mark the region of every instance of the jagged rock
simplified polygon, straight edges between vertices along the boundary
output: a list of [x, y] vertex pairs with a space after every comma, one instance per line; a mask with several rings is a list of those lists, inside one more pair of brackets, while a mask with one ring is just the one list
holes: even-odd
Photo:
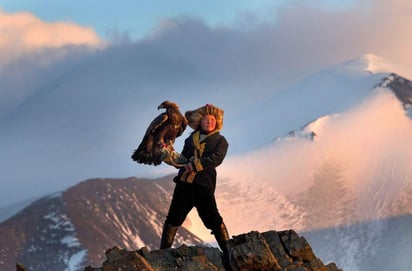
[[[343, 271], [337, 267], [335, 263], [331, 263], [324, 265], [320, 259], [316, 257], [307, 241], [292, 230], [285, 231], [270, 231], [262, 233], [255, 231], [233, 237], [227, 244], [229, 255], [230, 268], [234, 271], [327, 271]], [[183, 245], [178, 248], [174, 248], [150, 251], [145, 247], [135, 251], [127, 251], [118, 247], [114, 247], [106, 251], [106, 260], [101, 267], [86, 267], [83, 271], [136, 271], [140, 270], [157, 271], [179, 270], [184, 271], [194, 270], [205, 271], [221, 271], [225, 270], [222, 259], [221, 253], [217, 248], [201, 246], [189, 246]]]
[[102, 268], [95, 269], [89, 266], [85, 268], [85, 271], [101, 270], [108, 271], [119, 271], [117, 270], [128, 271], [142, 270], [149, 271], [154, 271], [150, 264], [146, 261], [144, 257], [143, 257], [135, 251], [127, 251], [120, 248], [116, 246], [110, 249], [105, 252], [106, 260], [103, 264]]
[[119, 271], [130, 271], [145, 270], [149, 271], [160, 270], [175, 270], [177, 269], [182, 271], [187, 270], [222, 271], [224, 270], [223, 265], [221, 263], [220, 253], [217, 248], [194, 246], [190, 246], [182, 245], [181, 247], [174, 249], [166, 249], [150, 251], [145, 247], [135, 251], [129, 251], [115, 247], [112, 248], [106, 251], [107, 260], [103, 264], [103, 266], [98, 268], [86, 267], [84, 271], [110, 271], [114, 270]]
[[254, 231], [249, 233], [236, 236], [227, 243], [230, 253], [230, 262], [232, 269], [241, 271], [245, 270], [280, 270], [281, 268], [276, 257], [272, 253], [268, 244], [261, 233]]
[[392, 73], [385, 77], [379, 85], [381, 87], [386, 87], [391, 89], [397, 97], [403, 104], [405, 107], [409, 105], [409, 106], [412, 105], [412, 81], [409, 80], [395, 73]]

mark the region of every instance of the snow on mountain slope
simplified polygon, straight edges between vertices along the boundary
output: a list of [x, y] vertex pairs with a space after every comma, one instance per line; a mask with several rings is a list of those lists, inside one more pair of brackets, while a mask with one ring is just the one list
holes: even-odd
[[370, 63], [380, 58], [369, 55], [365, 55], [353, 60], [333, 66], [311, 75], [306, 78], [279, 92], [256, 108], [244, 119], [238, 121], [244, 124], [243, 131], [265, 131], [253, 137], [259, 144], [252, 144], [259, 147], [263, 147], [268, 143], [263, 143], [285, 135], [289, 132], [302, 126], [303, 125], [320, 117], [337, 113], [344, 112], [357, 105], [369, 97], [373, 88], [392, 71], [388, 70], [383, 73], [383, 66], [377, 74], [367, 69], [377, 64]]
[[[345, 271], [370, 271], [379, 270], [402, 271], [410, 270], [412, 263], [411, 257], [409, 256], [412, 249], [412, 236], [409, 229], [412, 222], [412, 215], [396, 217], [385, 219], [375, 220], [343, 227], [322, 229], [317, 231], [302, 233], [322, 259], [336, 259], [340, 264], [344, 265]], [[331, 246], [331, 243], [340, 244]]]
[[15, 266], [15, 261], [26, 262], [29, 270], [78, 270], [84, 263], [84, 258], [87, 253], [84, 246], [77, 239], [73, 223], [64, 211], [64, 207], [62, 203], [62, 193], [51, 196], [45, 197], [32, 204], [30, 209], [25, 209], [9, 220], [0, 225], [0, 241], [2, 249], [0, 255], [0, 270], [12, 270]]

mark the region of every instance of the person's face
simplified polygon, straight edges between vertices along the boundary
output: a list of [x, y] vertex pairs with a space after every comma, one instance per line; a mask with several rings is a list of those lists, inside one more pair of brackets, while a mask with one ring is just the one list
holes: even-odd
[[216, 126], [216, 120], [214, 116], [212, 115], [207, 115], [203, 117], [202, 116], [201, 123], [201, 127], [204, 132], [211, 132], [215, 130]]

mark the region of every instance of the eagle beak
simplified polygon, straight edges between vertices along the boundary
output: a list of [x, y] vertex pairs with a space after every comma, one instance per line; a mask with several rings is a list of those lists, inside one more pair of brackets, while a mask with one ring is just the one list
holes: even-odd
[[167, 108], [165, 107], [167, 102], [167, 101], [163, 102], [159, 105], [157, 109], [160, 110], [158, 109]]

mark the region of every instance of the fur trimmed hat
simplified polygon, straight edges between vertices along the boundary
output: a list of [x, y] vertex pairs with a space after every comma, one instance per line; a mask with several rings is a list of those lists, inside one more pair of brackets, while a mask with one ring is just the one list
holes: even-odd
[[195, 130], [199, 128], [202, 117], [206, 115], [212, 115], [215, 117], [216, 121], [216, 129], [214, 130], [221, 130], [223, 126], [223, 120], [224, 110], [217, 107], [211, 104], [206, 104], [206, 105], [198, 108], [194, 110], [188, 111], [185, 112], [185, 116], [188, 122], [189, 127], [190, 127]]

